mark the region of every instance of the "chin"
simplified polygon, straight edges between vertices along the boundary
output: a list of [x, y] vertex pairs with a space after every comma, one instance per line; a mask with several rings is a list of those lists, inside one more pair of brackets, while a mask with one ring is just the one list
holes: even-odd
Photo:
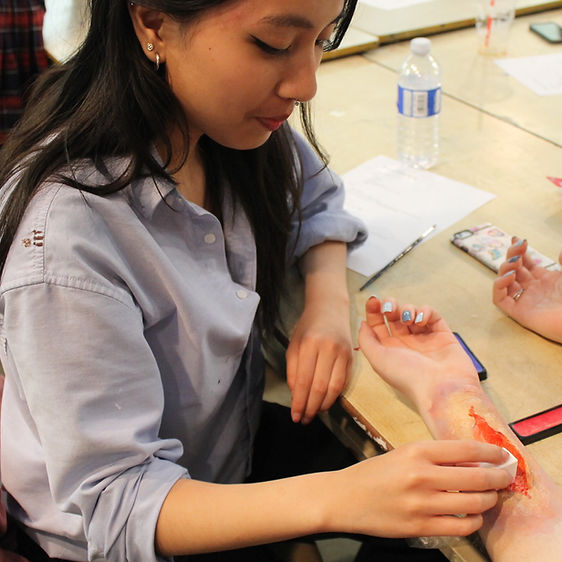
[[207, 135], [217, 143], [227, 148], [243, 151], [246, 150], [252, 150], [263, 146], [271, 137], [275, 133], [268, 131], [262, 131], [258, 133], [254, 132], [243, 135], [244, 134], [224, 136], [215, 135], [217, 136]]

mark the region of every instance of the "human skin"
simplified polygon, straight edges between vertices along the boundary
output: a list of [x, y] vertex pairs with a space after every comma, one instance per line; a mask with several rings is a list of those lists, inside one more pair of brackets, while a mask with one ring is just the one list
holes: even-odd
[[[224, 146], [244, 150], [260, 146], [269, 138], [273, 130], [289, 117], [297, 101], [309, 101], [316, 93], [316, 71], [321, 61], [323, 43], [329, 39], [343, 6], [343, 0], [301, 2], [272, 0], [246, 0], [237, 2], [229, 2], [203, 13], [196, 23], [183, 26], [165, 14], [135, 4], [129, 8], [140, 44], [151, 61], [158, 52], [161, 64], [165, 64], [169, 83], [184, 109], [189, 124], [190, 148], [188, 159], [173, 174], [180, 192], [190, 201], [204, 207], [206, 202], [205, 178], [197, 143], [203, 133]], [[287, 353], [287, 379], [292, 395], [292, 417], [295, 422], [307, 423], [319, 412], [329, 408], [343, 389], [349, 375], [352, 356], [350, 325], [340, 319], [350, 317], [346, 278], [346, 256], [344, 243], [328, 242], [312, 247], [299, 261], [305, 282], [305, 304], [303, 313], [296, 326]], [[174, 142], [180, 142], [180, 135], [174, 129], [169, 133]], [[180, 164], [173, 156], [171, 169]], [[154, 46], [149, 52], [145, 47], [149, 42]]]
[[[518, 458], [518, 480], [500, 493], [498, 503], [483, 514], [483, 524], [480, 533], [493, 562], [527, 562], [535, 560], [551, 560], [562, 551], [562, 491], [549, 477], [519, 441], [480, 386], [474, 367], [439, 314], [429, 307], [416, 308], [412, 305], [400, 306], [391, 298], [393, 311], [386, 314], [393, 336], [388, 335], [381, 311], [381, 302], [373, 297], [366, 304], [366, 321], [361, 327], [359, 340], [361, 349], [378, 374], [412, 401], [435, 439], [474, 439], [482, 441], [496, 441], [497, 433]], [[401, 322], [402, 312], [409, 310], [412, 319], [406, 323]], [[424, 318], [416, 324], [415, 319], [420, 311]]]
[[[551, 340], [562, 343], [562, 272], [546, 269], [533, 263], [527, 252], [528, 244], [526, 240], [513, 237], [512, 244], [506, 253], [506, 260], [499, 268], [498, 275], [493, 285], [493, 303], [520, 324]], [[523, 288], [521, 296], [516, 300], [512, 297]], [[559, 257], [559, 261], [562, 265], [562, 251]]]
[[[489, 444], [455, 442], [414, 444], [337, 472], [312, 474], [264, 483], [220, 485], [184, 478], [175, 483], [162, 505], [155, 531], [156, 550], [164, 556], [231, 549], [323, 532], [362, 533], [383, 536], [416, 536], [420, 534], [469, 534], [481, 526], [481, 510], [490, 508], [497, 502], [497, 490], [509, 484], [504, 471], [474, 467], [468, 471], [449, 464], [482, 461], [499, 463], [504, 456], [500, 448]], [[152, 60], [156, 51], [166, 66], [171, 87], [184, 108], [190, 128], [190, 151], [188, 159], [174, 175], [180, 192], [191, 201], [205, 205], [205, 179], [198, 156], [198, 142], [202, 133], [231, 148], [250, 149], [266, 141], [272, 130], [292, 109], [296, 100], [309, 100], [316, 92], [315, 72], [322, 57], [322, 42], [328, 38], [343, 7], [343, 0], [238, 0], [205, 12], [194, 26], [183, 27], [165, 15], [135, 4], [129, 8], [142, 49], [150, 42], [155, 48], [145, 54]], [[305, 312], [296, 329], [289, 357], [298, 357], [295, 368], [289, 367], [296, 403], [292, 413], [304, 422], [331, 401], [345, 377], [347, 359], [340, 361], [340, 349], [346, 349], [349, 337], [347, 301], [342, 295], [345, 264], [342, 245], [326, 243], [310, 249], [300, 264], [306, 281]], [[333, 299], [338, 311], [347, 311], [336, 319], [326, 306]], [[469, 513], [461, 520], [450, 513]], [[314, 377], [308, 372], [315, 360]], [[460, 493], [442, 492], [451, 489], [464, 491]]]

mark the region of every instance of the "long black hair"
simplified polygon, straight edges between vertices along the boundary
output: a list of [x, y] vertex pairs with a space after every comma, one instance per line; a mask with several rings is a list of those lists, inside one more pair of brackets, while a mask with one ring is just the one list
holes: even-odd
[[[53, 67], [39, 78], [32, 92], [23, 118], [13, 131], [0, 152], [0, 187], [18, 173], [18, 182], [5, 203], [0, 218], [0, 273], [27, 205], [42, 182], [51, 177], [69, 186], [102, 196], [118, 191], [136, 179], [148, 176], [173, 181], [167, 168], [172, 158], [172, 144], [167, 132], [171, 123], [176, 124], [184, 140], [183, 161], [189, 151], [188, 126], [183, 110], [166, 81], [165, 65], [157, 72], [143, 53], [134, 31], [126, 0], [90, 0], [90, 27], [83, 44], [68, 62]], [[222, 198], [221, 187], [227, 181], [247, 214], [257, 242], [258, 262], [257, 287], [261, 302], [258, 318], [263, 329], [271, 329], [277, 315], [281, 289], [287, 265], [282, 257], [286, 255], [291, 219], [299, 211], [298, 204], [302, 186], [289, 129], [285, 124], [259, 148], [243, 151], [226, 148], [205, 137], [200, 140], [207, 179], [208, 200], [211, 211], [220, 216]], [[78, 182], [72, 174], [72, 162], [88, 159], [100, 170], [105, 170], [104, 161], [109, 156], [125, 156], [130, 164], [118, 177], [107, 177], [107, 183], [90, 185]], [[182, 22], [192, 21], [204, 11], [232, 0], [141, 0], [137, 3], [159, 10]], [[337, 47], [352, 17], [357, 0], [345, 0], [344, 8], [328, 49]], [[301, 123], [309, 140], [326, 162], [326, 158], [314, 137], [308, 104], [301, 105]], [[164, 147], [167, 157], [163, 167], [151, 153], [151, 145], [157, 138]]]

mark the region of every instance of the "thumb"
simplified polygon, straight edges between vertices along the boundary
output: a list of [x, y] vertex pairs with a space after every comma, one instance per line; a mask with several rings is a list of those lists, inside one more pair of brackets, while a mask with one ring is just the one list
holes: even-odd
[[371, 365], [376, 371], [378, 366], [378, 368], [384, 368], [386, 349], [380, 342], [373, 329], [363, 320], [360, 327], [358, 341], [361, 350]]

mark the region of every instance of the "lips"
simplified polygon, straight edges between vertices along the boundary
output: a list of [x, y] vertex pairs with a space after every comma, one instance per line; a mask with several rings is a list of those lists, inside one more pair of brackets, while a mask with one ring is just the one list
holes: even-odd
[[267, 129], [271, 131], [274, 131], [280, 128], [284, 122], [288, 119], [289, 115], [283, 115], [285, 116], [265, 117], [260, 117], [256, 119]]

